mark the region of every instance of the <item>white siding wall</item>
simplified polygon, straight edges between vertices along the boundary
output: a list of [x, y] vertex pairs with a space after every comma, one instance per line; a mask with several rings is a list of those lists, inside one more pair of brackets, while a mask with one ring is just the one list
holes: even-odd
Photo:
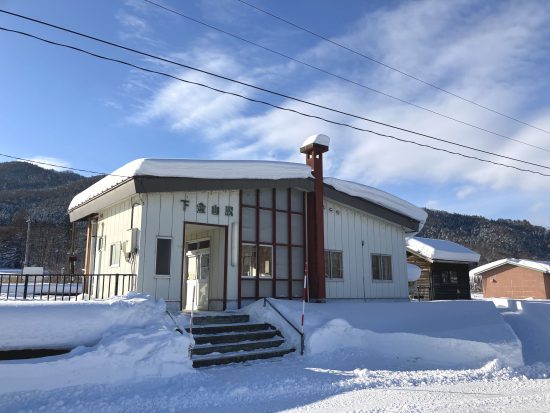
[[[393, 298], [408, 298], [408, 290], [406, 264], [405, 235], [402, 227], [357, 210], [329, 200], [324, 201], [324, 220], [325, 226], [324, 237], [325, 249], [343, 251], [343, 280], [326, 280], [326, 288], [327, 298]], [[378, 281], [372, 279], [371, 254], [378, 254], [391, 255], [393, 281]]]
[[[103, 237], [103, 245], [101, 250], [97, 250], [100, 242], [96, 242], [95, 260], [93, 273], [98, 274], [130, 274], [135, 272], [134, 268], [137, 268], [137, 261], [134, 267], [124, 259], [124, 254], [120, 250], [120, 261], [118, 266], [110, 266], [110, 248], [112, 244], [121, 244], [126, 240], [127, 232], [131, 227], [131, 222], [132, 204], [140, 202], [138, 196], [125, 200], [115, 205], [100, 212], [98, 219], [98, 225], [97, 238]], [[135, 204], [133, 222], [134, 228], [140, 228], [142, 206]]]
[[[153, 295], [157, 298], [164, 298], [172, 308], [179, 308], [182, 291], [182, 281], [184, 242], [183, 236], [184, 222], [228, 226], [228, 247], [227, 290], [228, 308], [236, 308], [238, 280], [237, 276], [238, 268], [236, 260], [231, 259], [234, 249], [238, 247], [236, 243], [237, 237], [233, 236], [234, 231], [238, 231], [239, 191], [200, 191], [192, 192], [156, 193], [144, 195], [145, 207], [142, 218], [141, 247], [139, 269], [140, 278], [139, 287], [140, 291]], [[156, 252], [156, 237], [168, 237], [172, 238], [171, 267], [169, 276], [155, 276]], [[197, 213], [196, 205], [201, 202], [206, 205], [206, 213]], [[233, 216], [225, 216], [225, 206], [233, 206]], [[220, 207], [219, 215], [212, 215], [211, 208], [214, 204]], [[189, 200], [189, 205], [184, 210], [182, 200]]]

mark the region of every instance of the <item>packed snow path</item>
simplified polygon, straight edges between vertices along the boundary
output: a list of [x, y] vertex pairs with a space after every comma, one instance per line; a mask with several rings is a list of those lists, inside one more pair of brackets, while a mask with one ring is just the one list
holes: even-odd
[[[16, 311], [17, 317], [4, 317], [5, 348], [13, 348], [12, 342], [24, 340], [27, 346], [36, 344], [36, 332], [41, 331], [41, 344], [57, 345], [60, 339], [71, 345], [80, 345], [68, 354], [36, 360], [7, 361], [0, 363], [0, 412], [92, 412], [225, 411], [337, 411], [452, 412], [457, 411], [550, 412], [550, 348], [546, 346], [550, 307], [548, 302], [505, 301], [496, 303], [479, 301], [426, 303], [382, 302], [371, 303], [343, 302], [308, 305], [306, 356], [292, 354], [278, 360], [261, 361], [195, 370], [187, 357], [190, 335], [173, 332], [175, 325], [164, 312], [164, 303], [134, 295], [94, 303], [22, 304], [26, 311]], [[284, 329], [279, 317], [259, 302], [246, 308], [252, 319], [260, 318]], [[299, 318], [300, 302], [278, 301], [277, 305], [292, 320]], [[80, 335], [84, 320], [95, 315], [85, 337]], [[175, 320], [183, 328], [188, 319], [180, 314]], [[48, 319], [46, 332], [37, 329]], [[3, 310], [15, 311], [17, 306], [9, 304]]]
[[92, 385], [71, 387], [47, 392], [36, 391], [9, 394], [0, 397], [0, 410], [4, 412], [30, 412], [34, 411], [53, 412], [158, 412], [215, 411], [234, 412], [249, 411], [262, 412], [287, 410], [298, 411], [346, 411], [433, 412], [452, 411], [547, 412], [550, 405], [550, 381], [543, 379], [550, 371], [550, 364], [517, 369], [500, 368], [497, 363], [490, 363], [481, 369], [465, 370], [386, 371], [365, 369], [341, 358], [345, 354], [335, 354], [330, 359], [308, 362], [298, 356], [291, 356], [275, 362], [253, 362], [246, 365], [234, 365], [206, 369], [165, 379], [156, 378], [126, 385]]

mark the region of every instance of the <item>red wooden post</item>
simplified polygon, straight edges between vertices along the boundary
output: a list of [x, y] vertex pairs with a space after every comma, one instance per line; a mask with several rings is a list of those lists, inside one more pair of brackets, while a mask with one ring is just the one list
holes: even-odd
[[325, 135], [314, 135], [306, 140], [299, 150], [306, 155], [306, 162], [312, 169], [312, 174], [314, 178], [314, 192], [307, 194], [308, 250], [308, 261], [311, 267], [310, 290], [310, 298], [317, 301], [325, 301], [326, 297], [325, 284], [324, 239], [323, 184], [323, 153], [328, 152], [330, 139]]

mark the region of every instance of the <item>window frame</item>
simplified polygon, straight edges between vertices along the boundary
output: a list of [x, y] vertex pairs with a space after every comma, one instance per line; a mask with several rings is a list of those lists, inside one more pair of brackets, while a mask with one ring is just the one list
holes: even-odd
[[[155, 271], [154, 273], [155, 277], [171, 277], [171, 271], [172, 249], [172, 237], [160, 236], [156, 236], [155, 257]], [[169, 245], [168, 254], [168, 273], [158, 273], [159, 261], [159, 240], [166, 240], [170, 241]]]
[[[343, 250], [326, 249], [324, 250], [325, 260], [325, 279], [333, 281], [344, 281], [344, 269]], [[334, 276], [332, 273], [332, 258], [333, 254], [340, 254], [340, 266], [341, 276]]]
[[[270, 250], [270, 275], [263, 274], [263, 272], [261, 271], [257, 271], [257, 275], [261, 279], [270, 279], [274, 278], [274, 274], [273, 255], [274, 254], [273, 249], [273, 245], [267, 244], [259, 244], [259, 249], [258, 249], [257, 254], [257, 259], [259, 264], [261, 264], [261, 259], [260, 250], [258, 250], [262, 248], [265, 248]], [[262, 265], [260, 265], [260, 270], [262, 269]]]
[[[109, 251], [109, 267], [111, 268], [115, 268], [120, 267], [120, 260], [121, 256], [122, 246], [121, 242], [115, 242], [110, 244]], [[117, 256], [117, 262], [115, 263], [113, 259], [113, 255]], [[115, 254], [112, 253], [115, 252]], [[112, 248], [115, 247], [114, 249]]]
[[[265, 280], [267, 279], [271, 279], [274, 277], [273, 270], [274, 272], [273, 257], [273, 246], [270, 244], [263, 244], [241, 243], [242, 247], [252, 247], [254, 251], [253, 260], [256, 264], [254, 268], [254, 275], [244, 275], [244, 268], [245, 270], [244, 262], [241, 262], [241, 278], [246, 279], [255, 279], [258, 277]], [[261, 267], [260, 249], [265, 248], [270, 250], [270, 275], [266, 275], [263, 271], [260, 271]], [[241, 253], [241, 261], [243, 261], [245, 255]]]
[[[288, 299], [298, 298], [302, 296], [304, 269], [304, 265], [299, 263], [305, 260], [307, 255], [306, 244], [306, 191], [291, 187], [279, 188], [239, 190], [239, 224], [238, 301], [240, 306], [241, 300], [258, 299], [265, 296]], [[243, 247], [247, 245], [256, 245], [257, 272], [254, 277], [244, 275], [243, 254]], [[271, 272], [269, 276], [262, 272], [258, 272], [261, 268], [259, 252], [261, 247], [270, 247], [271, 255]], [[264, 212], [270, 212], [270, 220], [264, 219], [264, 223], [271, 221], [271, 237], [262, 237], [261, 231], [262, 215], [268, 216]], [[286, 248], [284, 275], [278, 265], [278, 255], [282, 250]], [[266, 295], [269, 288], [266, 284], [271, 284], [271, 295]], [[281, 239], [281, 233], [286, 234], [286, 239]], [[255, 236], [251, 235], [254, 228]], [[280, 223], [279, 218], [285, 220]], [[297, 219], [294, 215], [302, 217]]]
[[[393, 282], [393, 260], [391, 254], [387, 254], [371, 253], [371, 277], [373, 282]], [[383, 268], [382, 261], [383, 258], [387, 258], [389, 261], [389, 265], [384, 268], [389, 268], [389, 278], [386, 278], [383, 272]], [[377, 267], [380, 278], [375, 277], [374, 268], [375, 270], [374, 259], [375, 257], [380, 258], [378, 268]]]

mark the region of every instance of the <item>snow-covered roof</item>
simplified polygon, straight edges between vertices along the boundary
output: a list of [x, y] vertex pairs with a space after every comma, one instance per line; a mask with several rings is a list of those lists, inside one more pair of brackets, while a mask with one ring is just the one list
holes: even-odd
[[436, 260], [460, 262], [478, 262], [480, 258], [479, 254], [459, 244], [446, 240], [417, 237], [407, 239], [407, 249], [412, 252], [416, 253], [430, 260]]
[[550, 261], [537, 261], [524, 259], [507, 258], [498, 260], [478, 267], [470, 271], [470, 276], [476, 275], [497, 267], [508, 264], [527, 268], [545, 273], [550, 273]]
[[[142, 176], [191, 178], [206, 179], [264, 179], [268, 180], [291, 179], [305, 179], [312, 178], [311, 167], [305, 164], [274, 161], [249, 161], [215, 160], [161, 159], [152, 159], [144, 158], [130, 162], [105, 177], [74, 197], [69, 206], [70, 211], [117, 186], [135, 177]], [[420, 229], [423, 225], [428, 215], [423, 209], [417, 207], [402, 199], [377, 189], [360, 184], [333, 178], [325, 178], [324, 182], [337, 190], [352, 196], [361, 198], [413, 219], [420, 222]], [[328, 144], [328, 137], [324, 135], [314, 135], [319, 141]]]
[[414, 282], [418, 280], [420, 278], [421, 274], [421, 268], [413, 264], [409, 263], [407, 263], [407, 270], [408, 282]]
[[299, 178], [312, 178], [310, 166], [303, 164], [273, 161], [249, 161], [215, 160], [165, 159], [157, 159], [141, 158], [128, 163], [113, 172], [74, 197], [69, 206], [69, 211], [122, 183], [137, 176], [174, 177], [208, 179], [268, 179], [273, 180]]
[[301, 147], [303, 147], [302, 148], [311, 144], [318, 144], [323, 145], [328, 147], [330, 143], [330, 139], [327, 135], [321, 134], [317, 134], [309, 137], [304, 141]]
[[424, 210], [398, 197], [377, 189], [361, 184], [335, 178], [325, 177], [324, 182], [337, 190], [352, 196], [358, 197], [384, 207], [390, 210], [414, 219], [420, 223], [418, 230], [422, 228], [427, 218], [427, 212]]

